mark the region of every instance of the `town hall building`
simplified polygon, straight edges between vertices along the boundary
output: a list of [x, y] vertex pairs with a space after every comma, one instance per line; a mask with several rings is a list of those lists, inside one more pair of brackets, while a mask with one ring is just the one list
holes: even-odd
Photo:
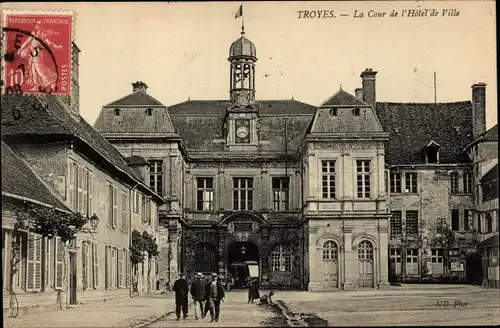
[[[162, 284], [173, 284], [179, 273], [214, 272], [225, 277], [229, 272], [241, 282], [247, 277], [249, 264], [257, 265], [261, 288], [302, 289], [321, 291], [338, 289], [379, 288], [387, 286], [392, 275], [402, 280], [415, 279], [422, 276], [424, 266], [443, 263], [444, 248], [428, 242], [431, 226], [441, 218], [452, 219], [451, 213], [457, 216], [459, 230], [473, 228], [472, 216], [464, 227], [464, 210], [473, 209], [473, 187], [472, 162], [462, 150], [485, 130], [484, 83], [473, 87], [473, 101], [429, 104], [381, 103], [376, 101], [376, 71], [367, 69], [361, 73], [362, 87], [353, 95], [340, 88], [318, 107], [295, 100], [260, 100], [256, 98], [257, 49], [242, 29], [240, 37], [231, 44], [229, 51], [229, 100], [190, 100], [167, 107], [147, 93], [147, 84], [141, 81], [133, 83], [133, 92], [102, 107], [94, 127], [126, 157], [141, 156], [149, 161], [149, 186], [166, 201], [159, 214], [159, 276]], [[456, 186], [456, 190], [450, 190], [450, 178]]]

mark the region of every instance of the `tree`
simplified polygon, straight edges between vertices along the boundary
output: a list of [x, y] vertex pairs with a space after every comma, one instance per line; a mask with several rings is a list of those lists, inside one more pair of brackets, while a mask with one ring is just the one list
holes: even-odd
[[447, 223], [445, 218], [439, 218], [435, 224], [435, 228], [432, 235], [430, 239], [430, 245], [435, 247], [437, 246], [443, 250], [443, 256], [444, 276], [448, 276], [449, 256], [449, 251], [452, 249], [456, 242], [454, 232], [452, 231]]

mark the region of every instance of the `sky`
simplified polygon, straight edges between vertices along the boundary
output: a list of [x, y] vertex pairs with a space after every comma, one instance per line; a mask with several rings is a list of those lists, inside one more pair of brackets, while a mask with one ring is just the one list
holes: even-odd
[[[471, 100], [471, 84], [482, 82], [487, 83], [487, 129], [497, 123], [496, 15], [494, 1], [373, 1], [309, 2], [243, 2], [243, 8], [246, 37], [254, 43], [257, 49], [256, 100], [293, 99], [318, 106], [341, 88], [351, 93], [361, 85], [360, 73], [367, 67], [377, 71], [377, 101], [410, 102], [434, 102], [433, 76], [436, 71], [437, 101], [444, 102]], [[2, 8], [45, 8], [71, 10], [75, 13], [74, 40], [81, 50], [80, 59], [80, 114], [92, 125], [103, 106], [132, 92], [131, 82], [143, 81], [149, 86], [148, 93], [167, 106], [189, 100], [229, 99], [229, 64], [227, 60], [230, 44], [240, 36], [241, 18], [234, 17], [241, 2], [207, 2], [175, 3], [36, 3], [2, 4]], [[391, 11], [401, 12], [410, 9], [436, 9], [440, 15], [435, 17], [388, 17]], [[336, 18], [299, 18], [298, 11], [333, 10]], [[367, 17], [369, 10], [388, 13], [382, 18]], [[443, 9], [457, 9], [458, 16], [442, 16]], [[363, 12], [365, 17], [353, 17], [356, 10], [358, 15]]]

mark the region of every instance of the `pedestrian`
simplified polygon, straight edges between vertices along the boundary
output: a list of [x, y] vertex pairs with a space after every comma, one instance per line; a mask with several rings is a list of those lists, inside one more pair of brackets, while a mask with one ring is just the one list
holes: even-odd
[[180, 319], [181, 309], [183, 314], [183, 319], [186, 319], [188, 316], [188, 300], [189, 288], [188, 284], [186, 280], [186, 275], [182, 272], [179, 279], [175, 281], [173, 288], [175, 295], [176, 311], [177, 321], [181, 320]]
[[260, 298], [259, 287], [259, 282], [258, 277], [254, 277], [252, 283], [253, 281], [253, 300], [258, 300]]
[[205, 290], [205, 298], [206, 302], [203, 316], [204, 318], [209, 310], [211, 317], [211, 322], [218, 322], [220, 313], [220, 304], [223, 300], [225, 296], [224, 288], [223, 287], [221, 281], [217, 279], [217, 274], [213, 272], [211, 281], [207, 283]]
[[267, 304], [271, 305], [273, 304], [272, 299], [272, 295], [273, 297], [274, 293], [275, 292], [271, 291], [269, 293], [264, 295], [261, 297], [260, 298], [260, 304], [262, 305]]
[[203, 275], [200, 271], [196, 275], [195, 280], [192, 284], [191, 287], [191, 291], [190, 291], [193, 298], [195, 308], [194, 311], [195, 315], [195, 319], [198, 320], [198, 307], [200, 310], [200, 316], [203, 317], [204, 312], [203, 301], [205, 298], [205, 293], [206, 283]]

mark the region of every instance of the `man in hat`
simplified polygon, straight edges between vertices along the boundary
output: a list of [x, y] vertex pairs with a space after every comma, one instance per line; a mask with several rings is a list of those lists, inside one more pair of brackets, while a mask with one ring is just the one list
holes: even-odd
[[215, 321], [216, 323], [219, 319], [220, 309], [220, 302], [224, 300], [225, 294], [221, 281], [218, 281], [217, 273], [213, 273], [211, 281], [207, 283], [205, 291], [205, 298], [207, 301], [206, 303], [203, 318], [209, 310], [211, 315], [211, 322]]
[[203, 317], [203, 301], [205, 298], [205, 291], [206, 283], [204, 277], [204, 275], [200, 272], [198, 272], [191, 286], [191, 295], [192, 295], [195, 307], [195, 319], [198, 320], [198, 312], [197, 310], [199, 306], [200, 312], [200, 316]]
[[183, 319], [186, 319], [188, 316], [188, 301], [189, 287], [184, 273], [181, 273], [179, 279], [174, 282], [173, 290], [175, 293], [176, 310], [177, 322], [180, 318], [181, 308], [183, 315]]

